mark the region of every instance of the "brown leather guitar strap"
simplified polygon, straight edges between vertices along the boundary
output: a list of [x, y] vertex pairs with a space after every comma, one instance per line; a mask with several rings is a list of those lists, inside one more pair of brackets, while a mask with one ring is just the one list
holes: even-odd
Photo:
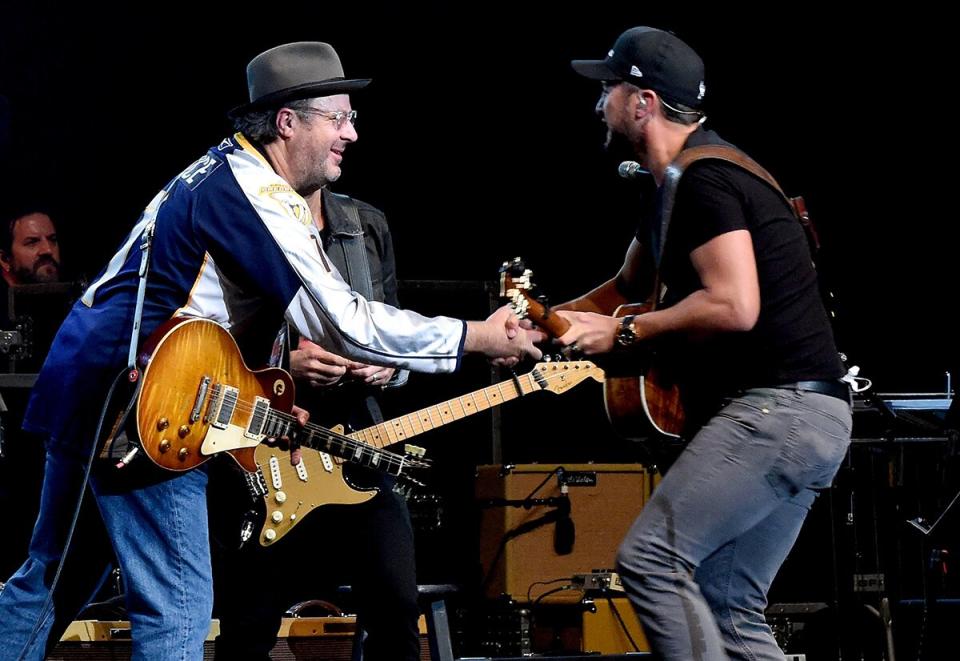
[[802, 197], [792, 198], [787, 196], [774, 178], [759, 164], [741, 151], [727, 145], [704, 145], [683, 150], [676, 159], [667, 166], [663, 184], [660, 223], [660, 229], [654, 240], [653, 252], [657, 269], [655, 280], [653, 309], [661, 299], [659, 270], [664, 254], [667, 232], [672, 215], [677, 188], [684, 171], [694, 162], [704, 159], [722, 160], [734, 164], [759, 178], [779, 194], [793, 214], [803, 226], [813, 252], [819, 248], [819, 240], [815, 229], [809, 218]]

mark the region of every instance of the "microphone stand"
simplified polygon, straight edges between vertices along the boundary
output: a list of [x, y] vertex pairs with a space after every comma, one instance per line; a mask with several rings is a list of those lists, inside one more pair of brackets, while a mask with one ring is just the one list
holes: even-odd
[[483, 589], [488, 584], [508, 542], [522, 535], [530, 532], [550, 523], [556, 523], [569, 517], [571, 509], [569, 496], [565, 494], [557, 497], [539, 498], [509, 499], [499, 498], [481, 500], [478, 505], [482, 508], [507, 507], [521, 508], [529, 510], [538, 506], [543, 506], [555, 508], [534, 519], [525, 522], [504, 533], [482, 583]]

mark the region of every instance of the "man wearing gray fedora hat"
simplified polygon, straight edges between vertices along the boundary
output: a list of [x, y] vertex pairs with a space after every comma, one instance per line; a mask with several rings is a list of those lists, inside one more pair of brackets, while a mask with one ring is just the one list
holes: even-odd
[[[40, 659], [97, 586], [100, 568], [65, 568], [60, 586], [52, 586], [71, 526], [74, 505], [86, 481], [85, 466], [94, 453], [100, 412], [118, 374], [126, 375], [132, 334], [137, 346], [170, 317], [197, 317], [217, 321], [237, 336], [250, 363], [265, 362], [278, 327], [287, 322], [301, 335], [349, 361], [429, 372], [456, 371], [465, 352], [475, 352], [511, 364], [526, 356], [541, 357], [531, 342], [540, 336], [523, 330], [505, 307], [482, 322], [424, 316], [363, 298], [344, 282], [323, 251], [308, 198], [340, 175], [345, 150], [357, 137], [349, 95], [370, 81], [346, 78], [335, 50], [327, 43], [301, 42], [278, 46], [255, 57], [248, 68], [249, 101], [230, 113], [245, 128], [222, 140], [175, 177], [152, 199], [117, 253], [71, 311], [58, 334], [34, 388], [23, 427], [48, 439], [41, 509], [27, 560], [0, 591], [0, 659]], [[106, 465], [94, 465], [88, 483], [123, 572], [135, 659], [201, 659], [210, 623], [212, 591], [205, 497], [207, 473], [204, 467], [182, 473], [162, 473], [148, 462], [135, 462], [119, 472]], [[98, 536], [85, 531], [73, 538], [74, 546], [93, 542]]]

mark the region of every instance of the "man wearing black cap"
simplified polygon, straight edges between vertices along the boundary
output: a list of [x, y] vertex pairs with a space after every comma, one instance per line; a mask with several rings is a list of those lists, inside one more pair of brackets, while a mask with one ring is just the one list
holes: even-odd
[[[0, 659], [39, 659], [95, 589], [103, 568], [67, 568], [57, 591], [50, 590], [84, 478], [84, 465], [94, 449], [97, 421], [110, 386], [126, 376], [132, 334], [139, 316], [138, 346], [162, 323], [173, 316], [193, 316], [220, 322], [237, 335], [250, 363], [265, 362], [278, 328], [285, 320], [302, 335], [351, 361], [431, 372], [455, 371], [464, 352], [478, 352], [510, 362], [539, 353], [505, 308], [482, 323], [423, 316], [364, 299], [345, 284], [324, 254], [306, 198], [339, 176], [346, 148], [357, 138], [348, 93], [363, 88], [370, 81], [346, 78], [336, 52], [326, 43], [300, 42], [276, 47], [256, 57], [248, 68], [249, 102], [232, 113], [260, 123], [257, 141], [240, 132], [226, 138], [170, 181], [153, 199], [118, 252], [72, 310], [60, 330], [34, 388], [23, 427], [48, 437], [42, 504], [27, 560], [0, 592]], [[205, 509], [206, 469], [163, 475], [147, 462], [136, 462], [118, 473], [97, 465], [88, 481], [122, 569], [133, 636], [133, 657], [139, 659], [200, 659], [209, 629], [212, 595]], [[145, 242], [152, 232], [148, 277], [141, 279]], [[73, 541], [81, 546], [100, 537], [83, 530]]]
[[[628, 533], [618, 553], [618, 569], [655, 651], [665, 659], [783, 659], [763, 615], [768, 587], [793, 544], [819, 489], [828, 488], [849, 443], [851, 424], [849, 393], [817, 286], [807, 239], [790, 205], [773, 179], [741, 152], [703, 128], [704, 68], [700, 57], [676, 36], [653, 28], [637, 27], [622, 33], [604, 60], [572, 62], [577, 73], [603, 83], [598, 109], [611, 134], [626, 138], [657, 188], [646, 198], [639, 228], [617, 277], [559, 308], [572, 327], [559, 340], [588, 354], [639, 351], [656, 346], [680, 385], [687, 416], [683, 437], [689, 441]], [[618, 305], [650, 298], [658, 303], [656, 311], [620, 319], [610, 315]]]

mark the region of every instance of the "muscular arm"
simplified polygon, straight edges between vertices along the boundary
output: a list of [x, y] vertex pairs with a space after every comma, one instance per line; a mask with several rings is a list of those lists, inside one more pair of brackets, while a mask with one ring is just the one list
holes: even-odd
[[[747, 230], [735, 230], [717, 236], [690, 252], [690, 258], [703, 286], [671, 307], [638, 316], [634, 324], [639, 339], [651, 338], [670, 332], [694, 333], [750, 330], [755, 324], [759, 315], [760, 303], [759, 285], [751, 237]], [[620, 319], [589, 312], [561, 312], [572, 323], [571, 328], [559, 341], [565, 345], [576, 343], [587, 354], [602, 353], [612, 349]]]
[[750, 233], [746, 230], [737, 230], [719, 235], [696, 249], [689, 255], [704, 287], [694, 292], [671, 307], [639, 316], [636, 322], [639, 338], [652, 337], [668, 332], [723, 332], [749, 331], [756, 323], [760, 309], [760, 295], [756, 264]]

